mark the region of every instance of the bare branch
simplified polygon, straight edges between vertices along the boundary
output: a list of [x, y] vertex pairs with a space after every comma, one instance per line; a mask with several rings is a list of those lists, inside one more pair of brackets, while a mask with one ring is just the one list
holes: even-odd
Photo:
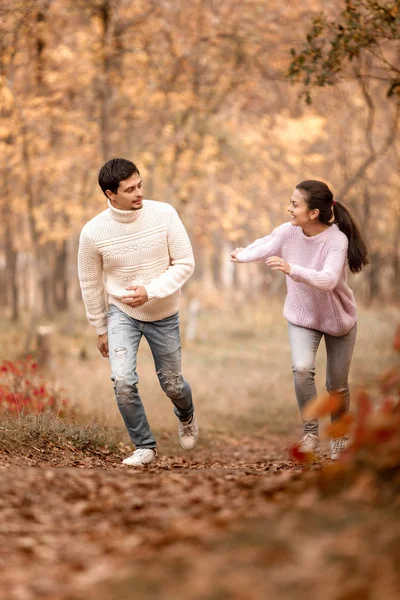
[[364, 175], [370, 166], [380, 160], [389, 150], [395, 141], [398, 133], [398, 124], [400, 112], [400, 105], [396, 105], [395, 114], [390, 131], [380, 150], [371, 154], [368, 158], [364, 160], [357, 171], [349, 181], [345, 184], [338, 196], [343, 200], [354, 186]]

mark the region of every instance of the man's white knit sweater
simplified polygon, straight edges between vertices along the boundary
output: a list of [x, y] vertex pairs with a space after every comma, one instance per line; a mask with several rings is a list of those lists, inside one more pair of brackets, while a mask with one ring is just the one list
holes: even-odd
[[[194, 259], [189, 237], [176, 211], [171, 205], [156, 201], [144, 200], [142, 209], [135, 211], [123, 211], [116, 209], [108, 201], [108, 208], [91, 220], [83, 227], [80, 238], [78, 257], [78, 273], [88, 320], [96, 329], [99, 336], [107, 332], [107, 303], [112, 304], [131, 317], [143, 321], [157, 321], [177, 313], [180, 290], [194, 270]], [[122, 296], [129, 295], [126, 286], [145, 286], [150, 301], [137, 308], [131, 307], [121, 301]]]

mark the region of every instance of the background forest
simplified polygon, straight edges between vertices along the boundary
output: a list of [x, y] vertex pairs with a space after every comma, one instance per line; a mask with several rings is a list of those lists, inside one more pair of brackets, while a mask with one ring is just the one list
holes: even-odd
[[[97, 184], [98, 169], [109, 158], [120, 155], [135, 161], [144, 177], [146, 197], [172, 203], [177, 208], [191, 236], [198, 266], [186, 290], [192, 298], [231, 297], [233, 288], [249, 294], [282, 292], [285, 281], [256, 266], [237, 270], [228, 262], [231, 249], [260, 237], [285, 220], [288, 200], [296, 182], [310, 178], [326, 180], [338, 198], [354, 212], [370, 243], [371, 266], [352, 283], [361, 302], [392, 302], [400, 295], [400, 233], [398, 108], [399, 90], [398, 2], [383, 3], [386, 13], [370, 0], [343, 3], [313, 0], [280, 2], [259, 0], [198, 0], [194, 2], [151, 0], [2, 0], [0, 10], [0, 178], [3, 186], [0, 202], [0, 305], [12, 321], [31, 315], [32, 322], [43, 316], [51, 319], [62, 310], [70, 313], [70, 327], [82, 310], [76, 272], [76, 252], [82, 224], [105, 208], [105, 200]], [[312, 92], [312, 105], [299, 98], [305, 84], [327, 86]], [[328, 40], [335, 52], [322, 63]]]

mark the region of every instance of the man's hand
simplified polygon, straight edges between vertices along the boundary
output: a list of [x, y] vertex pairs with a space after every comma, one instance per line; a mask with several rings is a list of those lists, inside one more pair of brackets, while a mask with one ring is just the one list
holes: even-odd
[[108, 345], [108, 334], [106, 333], [102, 335], [99, 335], [98, 338], [97, 347], [103, 357], [107, 357], [109, 356]]
[[129, 291], [131, 291], [131, 294], [122, 297], [122, 302], [132, 307], [138, 307], [144, 305], [148, 301], [148, 297], [147, 292], [144, 286], [131, 286], [126, 288]]
[[234, 249], [231, 254], [231, 262], [236, 262], [236, 263], [240, 262], [236, 259], [237, 254], [243, 250], [244, 249], [243, 247], [239, 247], [239, 248]]

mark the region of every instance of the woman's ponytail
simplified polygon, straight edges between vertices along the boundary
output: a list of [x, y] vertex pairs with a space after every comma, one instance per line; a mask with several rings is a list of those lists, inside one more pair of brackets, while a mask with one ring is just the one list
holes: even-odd
[[339, 228], [347, 237], [349, 242], [348, 249], [348, 261], [349, 267], [352, 272], [360, 272], [364, 266], [368, 264], [368, 253], [365, 240], [349, 211], [340, 202], [334, 201], [332, 193], [328, 186], [323, 182], [315, 180], [307, 180], [298, 184], [296, 188], [304, 192], [307, 205], [310, 210], [319, 209], [319, 221], [328, 225], [336, 223]]
[[347, 208], [341, 203], [336, 201], [333, 207], [335, 219], [335, 222], [339, 228], [347, 237], [349, 242], [348, 251], [348, 262], [350, 270], [355, 273], [361, 271], [364, 266], [368, 264], [368, 253], [366, 243], [362, 234]]

